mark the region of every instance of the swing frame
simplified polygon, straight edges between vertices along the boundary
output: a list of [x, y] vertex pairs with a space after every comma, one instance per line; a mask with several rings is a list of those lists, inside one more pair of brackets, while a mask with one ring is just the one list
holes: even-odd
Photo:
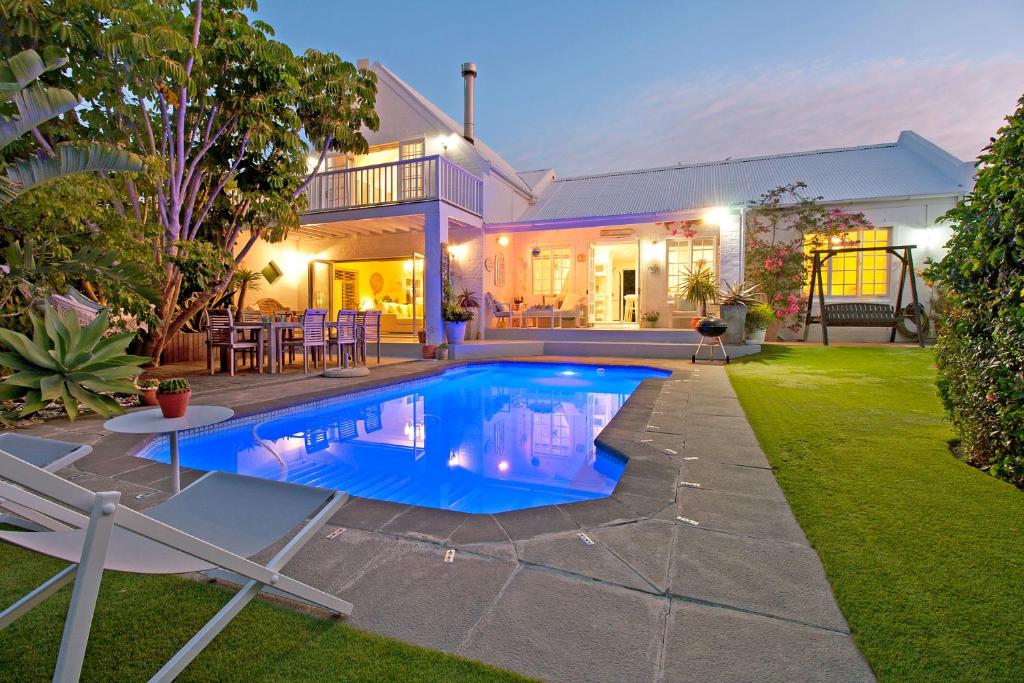
[[[917, 245], [897, 245], [893, 246], [861, 247], [849, 247], [813, 250], [812, 255], [813, 261], [811, 278], [809, 286], [803, 340], [807, 340], [810, 324], [820, 324], [822, 328], [822, 341], [824, 346], [828, 346], [829, 306], [841, 306], [845, 304], [825, 304], [823, 267], [829, 259], [838, 254], [868, 252], [884, 252], [897, 258], [902, 263], [896, 301], [891, 317], [866, 318], [850, 322], [832, 322], [832, 326], [861, 327], [891, 327], [890, 343], [895, 343], [897, 320], [902, 317], [912, 317], [917, 324], [919, 345], [924, 349], [924, 313], [919, 301], [912, 251]], [[909, 316], [900, 313], [908, 274], [914, 314]], [[816, 316], [812, 315], [816, 287], [818, 298], [820, 314]]]

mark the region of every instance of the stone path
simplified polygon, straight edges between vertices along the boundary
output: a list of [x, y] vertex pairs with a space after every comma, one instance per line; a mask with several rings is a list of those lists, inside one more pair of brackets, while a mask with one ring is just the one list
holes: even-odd
[[[819, 561], [793, 517], [721, 366], [645, 361], [674, 371], [671, 378], [645, 381], [600, 436], [601, 445], [628, 457], [630, 462], [613, 495], [605, 499], [491, 515], [473, 515], [353, 498], [290, 565], [290, 573], [356, 604], [350, 623], [414, 643], [464, 655], [541, 679], [556, 681], [609, 681], [874, 680], [837, 607]], [[65, 426], [49, 423], [34, 432], [96, 443], [96, 452], [62, 474], [92, 489], [122, 489], [128, 503], [143, 508], [167, 496], [167, 466], [124, 455], [139, 442], [104, 435], [96, 420]], [[196, 400], [211, 400], [250, 412], [367, 382], [251, 376], [223, 385], [200, 381]], [[436, 363], [408, 363], [375, 369], [369, 380], [375, 384], [439, 369]], [[456, 549], [453, 563], [442, 560], [446, 549]]]

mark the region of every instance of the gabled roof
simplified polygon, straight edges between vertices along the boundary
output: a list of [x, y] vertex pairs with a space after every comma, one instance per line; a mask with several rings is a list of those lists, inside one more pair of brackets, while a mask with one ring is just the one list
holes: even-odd
[[[394, 73], [378, 62], [373, 63], [374, 71], [391, 79], [395, 85], [405, 91], [424, 111], [428, 115], [436, 121], [441, 128], [445, 129], [461, 138], [463, 133], [463, 127], [427, 98], [405, 82]], [[496, 152], [484, 143], [477, 137], [469, 147], [474, 153], [487, 162], [506, 180], [528, 195], [533, 196], [530, 188], [519, 176], [513, 167]]]
[[563, 219], [657, 213], [746, 204], [770, 189], [797, 181], [806, 182], [809, 196], [822, 196], [825, 202], [920, 196], [964, 194], [970, 189], [972, 165], [966, 164], [913, 132], [904, 131], [894, 143], [832, 149], [556, 179], [541, 194], [537, 201], [517, 222], [557, 221]]

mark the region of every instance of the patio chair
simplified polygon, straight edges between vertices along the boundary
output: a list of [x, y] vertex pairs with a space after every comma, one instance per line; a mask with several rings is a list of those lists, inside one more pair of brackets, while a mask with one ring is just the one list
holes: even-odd
[[347, 368], [349, 359], [348, 350], [350, 346], [353, 362], [357, 361], [358, 352], [357, 351], [358, 335], [357, 322], [358, 312], [354, 310], [339, 310], [335, 326], [336, 334], [328, 340], [328, 351], [332, 347], [337, 347], [338, 353], [338, 366]]
[[285, 310], [286, 307], [277, 300], [270, 298], [264, 298], [257, 301], [256, 305], [262, 315], [271, 316]]
[[303, 362], [304, 374], [308, 374], [309, 368], [309, 358], [312, 353], [314, 369], [318, 367], [318, 359], [326, 365], [327, 340], [325, 331], [326, 327], [326, 310], [320, 309], [307, 309], [304, 314], [301, 338], [285, 338], [279, 348], [281, 368], [284, 368], [284, 354], [287, 349], [293, 354], [296, 349], [301, 347], [303, 352]]
[[380, 364], [381, 360], [381, 311], [377, 310], [370, 310], [360, 313], [361, 318], [360, 322], [359, 343], [363, 364], [367, 366], [367, 349], [369, 343], [376, 343], [376, 349], [377, 363]]
[[[7, 452], [48, 472], [56, 472], [92, 452], [92, 446], [45, 438], [7, 432], [0, 434], [0, 450]], [[0, 513], [0, 523], [36, 531], [54, 528], [50, 518], [40, 515], [29, 509], [6, 500], [4, 494], [9, 486], [0, 481], [0, 510], [6, 509], [15, 514]]]
[[[0, 451], [0, 479], [12, 481], [16, 503], [63, 520], [75, 528], [63, 531], [27, 532], [0, 531], [1, 540], [72, 564], [0, 613], [1, 631], [73, 580], [74, 584], [53, 681], [77, 681], [81, 671], [102, 576], [105, 570], [160, 575], [220, 570], [244, 584], [222, 609], [152, 677], [152, 681], [172, 681], [252, 599], [265, 589], [341, 614], [350, 614], [353, 605], [279, 573], [284, 566], [318, 531], [348, 498], [341, 492], [220, 472], [210, 472], [180, 493], [142, 513], [120, 504], [120, 492], [93, 492]], [[248, 559], [279, 542], [301, 524], [305, 524], [265, 565]]]
[[[263, 370], [263, 327], [259, 324], [236, 324], [230, 309], [211, 309], [206, 312], [208, 338], [207, 343], [208, 367], [210, 375], [215, 374], [214, 365], [214, 348], [227, 349], [229, 372], [232, 377], [235, 373], [235, 354], [240, 351], [250, 356], [250, 365], [254, 357], [260, 374]], [[248, 339], [238, 336], [239, 332], [244, 332], [252, 329], [256, 334], [257, 339]]]
[[503, 322], [505, 327], [511, 327], [516, 318], [514, 313], [511, 309], [508, 304], [495, 300], [489, 292], [485, 296], [485, 304], [495, 322], [494, 327], [501, 327]]

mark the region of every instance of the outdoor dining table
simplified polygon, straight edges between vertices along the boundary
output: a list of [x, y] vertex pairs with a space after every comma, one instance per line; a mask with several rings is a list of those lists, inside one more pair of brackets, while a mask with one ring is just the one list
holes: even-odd
[[302, 329], [304, 323], [297, 321], [284, 321], [272, 320], [259, 323], [267, 333], [269, 348], [269, 372], [272, 374], [278, 371], [283, 372], [283, 362], [281, 362], [279, 371], [278, 368], [279, 358], [278, 350], [283, 343], [283, 335], [285, 330], [294, 329]]

